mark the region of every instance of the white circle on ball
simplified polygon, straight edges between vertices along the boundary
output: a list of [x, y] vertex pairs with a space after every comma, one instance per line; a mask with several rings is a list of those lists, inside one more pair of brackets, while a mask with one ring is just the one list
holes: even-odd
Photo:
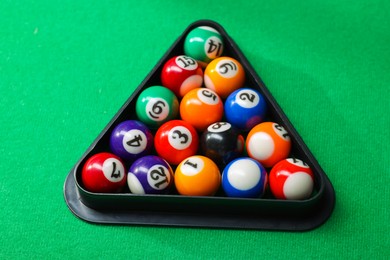
[[224, 77], [225, 78], [231, 78], [236, 76], [238, 72], [239, 68], [236, 62], [233, 61], [229, 59], [223, 59], [219, 61], [216, 66], [216, 70], [220, 76]]
[[310, 168], [305, 162], [299, 159], [293, 158], [287, 158], [286, 160], [291, 164], [298, 166], [298, 167], [307, 168], [307, 169]]
[[182, 69], [189, 70], [191, 71], [196, 69], [198, 68], [198, 64], [193, 58], [183, 55], [179, 55], [181, 56], [176, 57], [175, 62], [179, 68], [180, 67]]
[[247, 108], [252, 108], [258, 105], [260, 98], [258, 94], [254, 91], [249, 89], [244, 89], [246, 90], [241, 90], [238, 92], [237, 92], [235, 101], [240, 107]]
[[206, 129], [210, 132], [217, 133], [228, 131], [227, 130], [231, 129], [231, 124], [227, 122], [217, 122], [212, 124]]
[[202, 76], [200, 75], [192, 75], [183, 81], [180, 87], [180, 95], [183, 96], [191, 90], [196, 88], [200, 88], [202, 86], [203, 80]]
[[141, 183], [137, 177], [131, 172], [129, 172], [127, 176], [127, 180], [128, 186], [130, 190], [133, 194], [145, 194], [144, 188], [143, 187]]
[[209, 89], [205, 88], [202, 88], [197, 91], [197, 95], [199, 99], [202, 102], [206, 104], [213, 105], [215, 105], [219, 103], [220, 101], [220, 99], [218, 95], [213, 91]]
[[205, 54], [206, 54], [208, 58], [213, 59], [219, 57], [223, 50], [223, 44], [220, 38], [219, 38], [215, 36], [210, 36], [206, 41], [204, 47]]
[[169, 105], [166, 100], [165, 100], [161, 98], [151, 98], [148, 102], [146, 106], [146, 113], [149, 119], [153, 120], [154, 121], [161, 121], [167, 118], [168, 115], [170, 110]]
[[174, 148], [178, 150], [183, 150], [189, 147], [192, 142], [192, 137], [191, 133], [186, 127], [180, 126], [175, 126], [169, 131], [168, 136], [168, 141], [170, 145]]
[[147, 176], [147, 180], [149, 184], [153, 189], [158, 190], [163, 190], [168, 187], [170, 183], [171, 177], [169, 170], [164, 166], [159, 164], [156, 164], [149, 169]]
[[285, 182], [283, 188], [283, 192], [286, 198], [290, 200], [297, 200], [304, 199], [308, 198], [311, 194], [314, 186], [313, 180], [310, 175], [304, 172], [296, 172], [288, 177]]
[[236, 189], [241, 190], [248, 190], [254, 188], [259, 182], [261, 178], [261, 171], [258, 166], [255, 162], [249, 159], [241, 159], [243, 160], [238, 160], [232, 163], [228, 170], [227, 175], [228, 182]]
[[204, 166], [204, 162], [201, 158], [195, 157], [190, 157], [186, 159], [185, 160], [182, 164], [181, 163], [180, 170], [182, 173], [183, 174], [187, 176], [192, 176], [196, 175], [203, 170]]
[[265, 160], [272, 156], [273, 152], [274, 154], [275, 146], [274, 141], [270, 135], [264, 132], [258, 132], [253, 134], [249, 140], [247, 150], [251, 152], [252, 157], [258, 160]]
[[123, 165], [118, 159], [114, 158], [108, 158], [103, 162], [102, 171], [106, 179], [110, 181], [110, 182], [114, 182], [114, 183], [122, 181], [122, 180], [124, 177], [124, 167]]
[[131, 130], [126, 132], [123, 137], [122, 144], [124, 148], [128, 153], [133, 154], [138, 154], [142, 152], [146, 149], [147, 145], [147, 138], [144, 132], [138, 129], [133, 129]]

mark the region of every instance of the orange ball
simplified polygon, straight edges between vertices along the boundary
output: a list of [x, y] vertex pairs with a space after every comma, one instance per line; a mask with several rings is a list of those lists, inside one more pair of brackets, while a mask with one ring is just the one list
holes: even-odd
[[220, 57], [210, 62], [206, 68], [204, 74], [204, 83], [206, 87], [216, 92], [221, 98], [225, 99], [231, 93], [239, 88], [243, 87], [245, 82], [245, 72], [243, 66], [236, 60], [232, 58], [228, 57]]
[[196, 155], [187, 158], [180, 163], [177, 168], [175, 172], [174, 180], [178, 193], [182, 195], [193, 196], [211, 196], [215, 194], [219, 188], [221, 183], [221, 175], [219, 170], [216, 164], [210, 159], [204, 156]]
[[223, 114], [224, 109], [222, 100], [215, 92], [209, 89], [203, 88], [197, 88], [188, 92], [183, 98], [180, 104], [180, 115], [183, 120], [189, 123], [193, 126], [199, 131], [204, 131], [210, 124], [217, 122], [222, 120]]
[[271, 167], [280, 161], [288, 157], [291, 149], [291, 141], [290, 137], [288, 133], [283, 126], [273, 122], [264, 122], [259, 124], [252, 128], [248, 134], [246, 141], [246, 147], [248, 155], [252, 158], [260, 162], [263, 166], [267, 167]]

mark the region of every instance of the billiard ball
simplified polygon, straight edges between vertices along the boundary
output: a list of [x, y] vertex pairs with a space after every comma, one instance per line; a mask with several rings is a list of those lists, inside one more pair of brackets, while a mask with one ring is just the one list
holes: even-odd
[[222, 176], [222, 187], [225, 193], [229, 197], [238, 197], [247, 198], [262, 197], [265, 191], [267, 183], [267, 173], [265, 169], [260, 163], [253, 159], [248, 157], [242, 157], [232, 161], [227, 165], [223, 171]]
[[202, 133], [201, 138], [200, 145], [202, 154], [211, 159], [220, 167], [224, 167], [228, 163], [234, 159], [240, 156], [243, 150], [245, 141], [243, 137], [237, 129], [227, 122], [216, 122], [207, 127], [207, 129]]
[[113, 130], [110, 136], [110, 148], [113, 153], [125, 160], [133, 161], [138, 158], [150, 153], [153, 147], [153, 137], [152, 133], [145, 124], [137, 120], [127, 120], [118, 124]]
[[287, 158], [290, 152], [291, 146], [291, 140], [289, 135], [285, 128], [279, 124], [272, 122], [264, 122], [259, 124], [252, 128], [248, 134], [246, 141], [246, 146], [247, 152], [250, 157], [255, 159], [260, 162], [263, 166], [267, 167], [271, 167], [281, 160]]
[[248, 131], [256, 125], [262, 122], [266, 116], [267, 110], [267, 106], [264, 97], [257, 91], [253, 89], [249, 88], [241, 88], [231, 93], [227, 98], [224, 105], [224, 110], [227, 121], [236, 127], [244, 131]]
[[230, 57], [219, 57], [208, 64], [205, 70], [204, 75], [204, 83], [206, 87], [212, 90], [218, 94], [221, 98], [225, 99], [229, 94], [243, 86], [245, 82], [245, 73], [244, 69], [240, 63], [236, 60]]
[[203, 68], [212, 60], [218, 57], [220, 57], [223, 52], [224, 46], [223, 39], [221, 35], [218, 31], [211, 27], [207, 26], [200, 26], [190, 31], [186, 37], [184, 43], [184, 51], [185, 55], [192, 57], [200, 63]]
[[126, 175], [125, 168], [123, 163], [119, 157], [111, 153], [103, 152], [104, 153], [99, 153], [92, 156], [87, 160], [83, 166], [81, 176], [82, 183], [85, 189], [88, 191], [96, 193], [113, 193], [120, 192], [126, 184]]
[[180, 115], [183, 120], [188, 122], [195, 127], [198, 131], [202, 131], [207, 128], [211, 124], [222, 120], [223, 114], [223, 105], [222, 101], [218, 95], [214, 91], [204, 88], [198, 88], [192, 90], [186, 94], [183, 98], [180, 103]]
[[194, 155], [183, 160], [178, 166], [175, 171], [174, 180], [178, 193], [182, 195], [195, 196], [211, 196], [215, 194], [218, 190], [220, 186], [221, 179], [221, 175], [219, 170], [216, 164], [210, 159], [204, 156], [198, 155]]
[[164, 194], [168, 193], [171, 186], [173, 182], [173, 171], [169, 164], [165, 160], [160, 157], [153, 155], [150, 155], [139, 158], [130, 166], [127, 176], [127, 183], [131, 193], [136, 194]]
[[168, 88], [174, 92], [177, 97], [181, 98], [188, 92], [193, 89], [201, 87], [203, 82], [203, 73], [202, 69], [194, 59], [190, 57], [184, 55], [180, 55], [170, 58], [164, 65], [162, 69], [161, 76], [161, 81], [163, 86]]
[[195, 155], [198, 149], [199, 141], [198, 135], [195, 128], [189, 123], [182, 120], [172, 120], [163, 124], [157, 131], [155, 135], [154, 142], [156, 151], [158, 155], [164, 159], [169, 163], [173, 165], [178, 165], [181, 161], [190, 156]]
[[140, 120], [152, 129], [156, 129], [165, 122], [176, 118], [178, 114], [179, 102], [177, 98], [173, 92], [167, 88], [160, 86], [151, 86], [142, 91], [138, 97], [136, 101], [136, 114]]
[[314, 182], [314, 176], [312, 171], [308, 165], [301, 160], [294, 158], [288, 158], [278, 162], [270, 171], [269, 179], [270, 189], [272, 193], [277, 199], [294, 200], [301, 200], [308, 199], [311, 195], [313, 190]]

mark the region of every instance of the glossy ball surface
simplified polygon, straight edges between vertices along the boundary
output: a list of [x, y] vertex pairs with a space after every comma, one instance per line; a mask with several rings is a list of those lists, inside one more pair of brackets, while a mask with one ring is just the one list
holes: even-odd
[[201, 87], [203, 82], [203, 73], [202, 69], [194, 59], [190, 57], [183, 55], [173, 57], [167, 61], [164, 65], [162, 70], [161, 77], [162, 85], [168, 88], [174, 92], [177, 97], [181, 98], [188, 92], [193, 89]]
[[220, 57], [210, 62], [207, 66], [204, 73], [204, 83], [206, 87], [212, 90], [217, 93], [220, 97], [224, 99], [230, 94], [234, 91], [244, 86], [245, 80], [245, 72], [243, 66], [236, 60], [232, 58], [228, 57]]
[[288, 133], [283, 126], [273, 122], [264, 122], [259, 124], [252, 128], [248, 134], [246, 141], [246, 146], [247, 152], [250, 157], [255, 159], [260, 162], [263, 166], [267, 167], [271, 167], [281, 160], [287, 158], [290, 152], [291, 146], [291, 141], [290, 137]]
[[123, 163], [119, 157], [113, 154], [103, 152], [105, 153], [99, 153], [92, 156], [86, 161], [82, 169], [81, 177], [82, 183], [86, 190], [97, 193], [111, 193], [120, 192], [126, 184], [126, 173], [125, 168]]
[[176, 170], [174, 179], [176, 187], [178, 193], [182, 195], [195, 196], [211, 196], [215, 194], [220, 187], [221, 179], [221, 175], [219, 170], [216, 164], [210, 159], [204, 156], [195, 155], [185, 159], [178, 166]]
[[261, 164], [255, 160], [247, 157], [244, 157], [231, 161], [225, 168], [222, 175], [222, 186], [227, 196], [232, 197], [237, 197], [250, 198], [259, 197], [263, 196], [266, 188], [267, 182], [267, 172]]
[[128, 120], [120, 123], [114, 128], [111, 134], [110, 139], [110, 147], [112, 152], [123, 159], [132, 161], [138, 158], [146, 155], [150, 153], [153, 147], [153, 137], [152, 133], [145, 124], [137, 120]]
[[169, 164], [177, 165], [186, 158], [196, 154], [198, 149], [199, 141], [198, 135], [195, 128], [190, 124], [182, 120], [173, 120], [165, 123], [157, 130], [154, 140], [156, 152], [157, 152], [159, 156], [166, 160]]
[[244, 147], [244, 139], [237, 129], [227, 122], [216, 122], [207, 127], [207, 128], [202, 134], [200, 143], [202, 154], [211, 159], [220, 167], [224, 167], [228, 163], [234, 159], [240, 156], [243, 151]]
[[247, 131], [263, 121], [266, 115], [267, 111], [267, 106], [264, 97], [257, 91], [253, 89], [247, 88], [241, 88], [231, 93], [227, 98], [224, 105], [224, 109], [226, 118], [229, 123], [238, 128]]
[[221, 35], [218, 31], [211, 27], [207, 26], [202, 26], [195, 28], [189, 32], [185, 39], [184, 46], [184, 51], [185, 55], [189, 56], [195, 59], [204, 67], [212, 60], [218, 57], [220, 57], [223, 52], [224, 46], [223, 40]]
[[130, 168], [127, 177], [127, 182], [131, 193], [136, 194], [164, 194], [168, 192], [173, 182], [173, 172], [170, 166], [166, 161], [161, 158], [153, 155], [149, 155], [144, 157], [140, 158], [133, 163]]
[[192, 125], [199, 131], [203, 131], [211, 124], [222, 120], [223, 114], [223, 105], [222, 101], [218, 95], [214, 92], [208, 89], [202, 88], [198, 88], [192, 90], [185, 95], [181, 101], [180, 106], [180, 115], [183, 120], [190, 123]]
[[272, 193], [277, 199], [292, 200], [299, 200], [308, 199], [311, 195], [313, 190], [314, 184], [314, 176], [312, 171], [308, 165], [301, 160], [293, 158], [289, 158], [283, 160], [279, 162], [274, 166], [270, 172], [269, 179], [270, 189]]
[[178, 114], [179, 102], [177, 98], [173, 92], [167, 88], [160, 86], [151, 86], [142, 91], [136, 101], [136, 113], [140, 121], [144, 123], [149, 127], [153, 129], [157, 128], [165, 122], [176, 118]]

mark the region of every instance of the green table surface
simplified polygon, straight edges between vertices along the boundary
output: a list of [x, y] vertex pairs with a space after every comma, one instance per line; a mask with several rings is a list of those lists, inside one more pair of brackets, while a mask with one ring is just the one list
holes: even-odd
[[[340, 258], [385, 259], [390, 257], [389, 240], [389, 162], [390, 34], [390, 1], [312, 1], [230, 1], [74, 1], [14, 1], [2, 0], [0, 4], [0, 150], [0, 259], [26, 258], [45, 259], [72, 258], [124, 259], [161, 258], [190, 259], [235, 259]], [[332, 217], [323, 226], [308, 232], [287, 232], [101, 225], [89, 224], [75, 217], [64, 202], [63, 185], [68, 172], [173, 42], [190, 23], [200, 19], [211, 19], [221, 24], [239, 46], [279, 103], [329, 177], [336, 191], [337, 201]]]

